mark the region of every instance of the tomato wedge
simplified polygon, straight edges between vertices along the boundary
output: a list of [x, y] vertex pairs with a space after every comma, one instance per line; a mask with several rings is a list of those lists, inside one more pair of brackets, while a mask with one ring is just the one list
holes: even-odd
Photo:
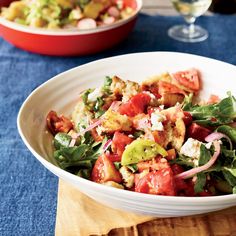
[[135, 0], [123, 0], [124, 8], [129, 7], [135, 10], [136, 8], [137, 10], [137, 1]]
[[207, 128], [206, 128], [195, 123], [193, 123], [188, 127], [187, 131], [188, 137], [191, 137], [200, 141], [204, 142], [206, 137], [212, 132], [212, 131]]
[[199, 75], [198, 70], [197, 70], [193, 68], [185, 71], [180, 71], [173, 74], [173, 77], [179, 85], [180, 85], [188, 91], [189, 90], [195, 92], [199, 91], [200, 87], [200, 79]]
[[56, 133], [61, 132], [68, 133], [72, 128], [73, 130], [73, 125], [72, 123], [69, 119], [62, 115], [59, 117], [55, 111], [50, 111], [47, 116], [46, 119], [48, 129], [49, 129], [54, 136]]
[[173, 173], [171, 169], [172, 168], [166, 168], [158, 171], [152, 171], [147, 174], [143, 177], [141, 177], [140, 178], [140, 174], [135, 174], [138, 175], [135, 179], [135, 191], [138, 192], [152, 194], [159, 195], [163, 195], [174, 196], [176, 195], [174, 179]]
[[118, 112], [123, 115], [128, 115], [126, 116], [134, 117], [134, 116], [144, 112], [151, 100], [151, 98], [148, 94], [144, 93], [141, 93], [134, 95], [128, 102], [123, 104], [119, 107]]
[[95, 163], [94, 167], [93, 168], [91, 176], [91, 180], [98, 183], [103, 183], [109, 181], [113, 181], [119, 183], [121, 183], [122, 180], [121, 175], [112, 162], [107, 156], [107, 155], [104, 154], [100, 156]]
[[133, 139], [124, 134], [120, 132], [116, 131], [114, 134], [112, 141], [112, 148], [113, 152], [119, 154], [117, 155], [121, 157], [125, 149], [126, 145], [130, 144], [133, 140]]

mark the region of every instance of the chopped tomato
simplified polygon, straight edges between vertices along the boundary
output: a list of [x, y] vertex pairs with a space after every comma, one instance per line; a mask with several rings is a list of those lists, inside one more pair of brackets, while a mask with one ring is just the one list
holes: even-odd
[[128, 102], [121, 105], [118, 110], [120, 114], [125, 115], [132, 117], [138, 114], [143, 113], [150, 102], [151, 101], [151, 97], [147, 94], [143, 93], [139, 93], [139, 94], [133, 96]]
[[192, 120], [192, 116], [189, 112], [185, 111], [183, 112], [184, 114], [183, 120], [186, 126], [189, 126], [192, 122], [193, 118]]
[[181, 94], [185, 95], [185, 92], [181, 89], [175, 85], [171, 83], [163, 81], [159, 81], [159, 93], [160, 95], [169, 94]]
[[54, 135], [59, 132], [61, 132], [68, 133], [72, 128], [73, 130], [73, 125], [72, 123], [69, 119], [62, 115], [59, 117], [55, 111], [50, 111], [47, 116], [46, 118], [47, 124], [48, 129], [50, 130], [53, 135]]
[[176, 194], [174, 180], [173, 172], [172, 172], [171, 168], [166, 168], [158, 171], [154, 171], [150, 172], [143, 177], [138, 176], [135, 180], [135, 191], [138, 192], [152, 194], [158, 195], [162, 195], [175, 196]]
[[148, 91], [154, 95], [157, 99], [161, 98], [161, 94], [160, 96], [158, 86], [154, 85], [148, 86], [144, 85], [143, 84], [141, 88], [143, 92], [144, 91]]
[[107, 156], [107, 155], [104, 154], [100, 156], [95, 163], [95, 164], [93, 168], [91, 176], [91, 180], [98, 183], [101, 183], [109, 181], [113, 181], [119, 183], [121, 183], [122, 180], [121, 175], [112, 162]]
[[200, 87], [200, 79], [198, 71], [195, 69], [189, 69], [191, 70], [181, 71], [177, 72], [173, 74], [173, 78], [177, 81], [177, 83], [188, 91], [190, 90], [191, 91], [195, 92], [199, 91]]
[[112, 148], [113, 152], [119, 154], [117, 155], [121, 157], [125, 149], [126, 145], [130, 144], [133, 140], [133, 139], [124, 134], [117, 131], [114, 134], [112, 141]]
[[169, 166], [169, 165], [166, 159], [159, 156], [155, 158], [154, 158], [151, 160], [146, 161], [142, 161], [137, 164], [138, 170], [140, 172], [144, 171], [145, 170], [158, 170], [166, 168], [170, 167]]
[[[178, 178], [174, 178], [175, 182], [176, 191], [178, 195], [189, 196], [193, 196], [195, 195], [194, 190], [194, 186], [191, 179], [187, 180], [182, 179]], [[184, 171], [183, 167], [177, 164], [173, 164], [172, 166], [171, 164], [171, 168], [173, 172], [174, 176], [183, 172], [185, 172]]]
[[219, 96], [215, 95], [211, 95], [207, 102], [207, 104], [215, 104], [219, 102], [220, 102], [220, 100]]
[[135, 10], [136, 8], [137, 10], [137, 1], [135, 0], [123, 0], [123, 6], [124, 8], [129, 7]]
[[121, 156], [117, 155], [119, 154], [113, 153], [106, 153], [106, 154], [110, 161], [111, 160], [113, 162], [120, 162], [121, 160]]
[[191, 137], [200, 141], [204, 142], [206, 137], [211, 133], [211, 130], [208, 129], [195, 123], [193, 123], [188, 127], [187, 132], [187, 136], [190, 137]]

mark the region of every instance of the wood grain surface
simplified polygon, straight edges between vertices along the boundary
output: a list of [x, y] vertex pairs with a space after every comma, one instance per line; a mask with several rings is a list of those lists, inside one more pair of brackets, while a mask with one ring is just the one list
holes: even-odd
[[117, 236], [165, 236], [209, 236], [236, 236], [236, 207], [213, 213], [202, 215], [188, 217], [170, 218], [155, 218], [146, 216], [142, 216], [113, 209], [102, 205], [89, 198], [70, 185], [60, 180], [59, 182], [58, 201], [56, 224], [55, 232], [56, 236], [86, 236], [90, 235]]

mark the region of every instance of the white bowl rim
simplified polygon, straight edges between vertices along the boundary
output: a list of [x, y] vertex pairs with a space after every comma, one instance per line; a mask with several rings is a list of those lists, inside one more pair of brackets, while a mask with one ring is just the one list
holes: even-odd
[[36, 28], [22, 25], [11, 21], [7, 20], [0, 16], [0, 24], [1, 24], [6, 27], [14, 30], [26, 33], [34, 34], [38, 35], [57, 36], [68, 36], [87, 35], [102, 32], [114, 29], [126, 24], [131, 21], [138, 16], [143, 4], [142, 0], [136, 0], [137, 2], [137, 8], [135, 11], [135, 13], [126, 19], [121, 20], [114, 23], [110, 25], [97, 27], [97, 28], [86, 30], [65, 30], [67, 29], [52, 30], [40, 28]]
[[210, 205], [213, 200], [218, 201], [229, 201], [236, 200], [236, 194], [230, 194], [217, 196], [195, 197], [173, 196], [155, 195], [135, 192], [133, 191], [119, 189], [101, 184], [96, 183], [70, 173], [54, 165], [45, 159], [40, 155], [31, 147], [23, 133], [20, 123], [21, 118], [24, 108], [29, 101], [32, 96], [49, 83], [51, 83], [59, 77], [61, 77], [65, 74], [77, 69], [89, 66], [98, 62], [104, 62], [108, 61], [112, 59], [133, 56], [137, 55], [158, 54], [165, 54], [180, 55], [184, 55], [193, 57], [222, 63], [226, 66], [236, 69], [236, 66], [232, 65], [232, 64], [207, 57], [188, 53], [177, 52], [165, 51], [154, 51], [150, 52], [146, 52], [132, 53], [115, 56], [97, 60], [87, 63], [81, 65], [68, 70], [57, 75], [46, 81], [30, 93], [23, 103], [18, 113], [17, 120], [17, 128], [20, 135], [24, 143], [34, 156], [46, 167], [50, 167], [50, 171], [59, 173], [60, 176], [64, 176], [74, 182], [81, 182], [93, 188], [108, 193], [112, 193], [122, 194], [127, 197], [142, 201], [169, 201], [169, 204], [183, 203], [190, 204], [194, 203], [199, 204], [201, 203], [204, 204], [208, 203]]

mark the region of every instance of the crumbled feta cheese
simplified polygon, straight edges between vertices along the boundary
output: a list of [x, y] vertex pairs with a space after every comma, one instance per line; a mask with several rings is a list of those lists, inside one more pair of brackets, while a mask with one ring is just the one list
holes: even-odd
[[92, 92], [88, 95], [88, 101], [91, 102], [95, 102], [96, 101], [98, 97], [102, 97], [103, 95], [102, 88], [100, 87], [98, 88], [97, 88]]
[[153, 112], [151, 115], [151, 122], [152, 126], [151, 129], [153, 130], [162, 131], [164, 130], [164, 126], [163, 126], [162, 122], [166, 120], [166, 117], [164, 115], [157, 112]]
[[205, 147], [208, 149], [210, 149], [212, 145], [212, 142], [208, 142], [210, 143], [205, 144]]
[[134, 175], [127, 167], [123, 166], [119, 169], [120, 174], [121, 173], [123, 181], [124, 181], [124, 185], [128, 188], [131, 188], [134, 184]]
[[202, 143], [203, 142], [201, 142], [197, 140], [192, 138], [188, 138], [188, 139], [181, 148], [180, 150], [180, 154], [187, 156], [191, 158], [192, 158], [193, 161], [195, 165], [198, 165], [198, 160], [200, 156], [200, 147]]

